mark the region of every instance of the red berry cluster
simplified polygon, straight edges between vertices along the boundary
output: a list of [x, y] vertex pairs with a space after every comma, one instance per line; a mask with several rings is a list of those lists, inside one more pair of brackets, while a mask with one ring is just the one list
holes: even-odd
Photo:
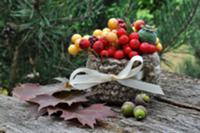
[[127, 24], [121, 19], [113, 19], [113, 18], [108, 21], [108, 28], [104, 28], [103, 30], [96, 30], [92, 33], [94, 34], [88, 38], [82, 38], [79, 43], [79, 48], [84, 50], [86, 49], [94, 51], [97, 54], [102, 58], [111, 58], [120, 59], [127, 58], [131, 59], [133, 56], [145, 54], [151, 54], [158, 51], [155, 44], [151, 44], [147, 42], [141, 42], [140, 40], [140, 36], [138, 32], [145, 24], [144, 21], [140, 20], [136, 21], [132, 25], [135, 31], [131, 32], [133, 33], [128, 33], [127, 28]]

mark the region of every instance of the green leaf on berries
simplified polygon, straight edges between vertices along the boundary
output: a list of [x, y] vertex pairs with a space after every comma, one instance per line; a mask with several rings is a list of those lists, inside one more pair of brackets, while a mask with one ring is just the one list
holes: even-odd
[[133, 32], [130, 19], [129, 18], [125, 18], [125, 20], [127, 24], [127, 32], [129, 33]]

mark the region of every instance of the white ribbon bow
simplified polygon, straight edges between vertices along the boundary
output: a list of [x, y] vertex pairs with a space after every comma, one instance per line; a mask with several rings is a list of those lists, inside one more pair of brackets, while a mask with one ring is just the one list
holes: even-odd
[[[99, 84], [112, 81], [116, 81], [121, 84], [123, 85], [131, 88], [149, 92], [153, 93], [158, 94], [164, 95], [164, 93], [159, 85], [157, 85], [145, 82], [136, 79], [141, 79], [142, 77], [142, 72], [141, 70], [143, 66], [143, 60], [141, 56], [134, 56], [128, 63], [127, 65], [118, 75], [101, 73], [95, 70], [94, 70], [87, 68], [79, 68], [74, 71], [73, 72], [70, 77], [69, 82], [70, 85], [75, 89], [80, 90], [84, 90], [90, 88]], [[139, 61], [140, 63], [140, 65], [134, 68], [132, 68], [135, 62], [136, 62]]]

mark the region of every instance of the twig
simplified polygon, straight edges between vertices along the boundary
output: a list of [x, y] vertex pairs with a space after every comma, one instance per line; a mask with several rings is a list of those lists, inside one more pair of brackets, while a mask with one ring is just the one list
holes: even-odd
[[71, 70], [64, 67], [59, 66], [55, 65], [53, 65], [53, 68], [59, 69], [67, 72], [70, 72]]
[[155, 99], [159, 101], [174, 105], [175, 106], [177, 106], [183, 108], [195, 110], [200, 112], [200, 107], [193, 105], [189, 104], [176, 101], [172, 100], [168, 98], [161, 97], [155, 96]]
[[39, 15], [41, 18], [41, 19], [45, 20], [45, 16], [42, 14], [40, 9], [41, 1], [40, 0], [36, 0], [33, 2], [33, 6], [35, 10]]
[[131, 6], [133, 2], [132, 0], [129, 0], [128, 5], [128, 6], [125, 11], [124, 15], [125, 17], [128, 16], [129, 12], [131, 8]]
[[[20, 51], [19, 53], [20, 49], [20, 45], [16, 47], [14, 53], [12, 61], [11, 69], [10, 78], [10, 83], [9, 88], [12, 88], [14, 85], [16, 81], [18, 73], [18, 63], [19, 55]], [[11, 89], [10, 89], [9, 93], [13, 90]]]

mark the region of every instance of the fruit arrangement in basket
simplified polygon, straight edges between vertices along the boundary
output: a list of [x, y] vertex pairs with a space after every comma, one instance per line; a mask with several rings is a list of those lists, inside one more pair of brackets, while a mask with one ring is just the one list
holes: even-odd
[[[138, 20], [128, 27], [128, 25], [122, 19], [112, 18], [108, 20], [107, 27], [103, 29], [97, 29], [90, 35], [83, 36], [83, 37], [79, 34], [74, 34], [71, 39], [72, 44], [68, 48], [68, 53], [75, 56], [80, 52], [87, 51], [88, 57], [86, 67], [103, 73], [112, 74], [116, 75], [120, 73], [132, 58], [136, 56], [140, 56], [144, 59], [143, 63], [142, 73], [138, 79], [146, 82], [155, 84], [158, 83], [160, 71], [160, 59], [157, 53], [162, 51], [163, 48], [158, 37], [157, 37], [155, 28], [146, 24], [143, 20]], [[96, 94], [92, 97], [93, 100], [106, 102], [109, 103], [120, 104], [126, 101], [134, 99], [138, 91], [126, 86], [120, 84], [115, 81], [99, 84], [93, 87], [92, 91]], [[128, 28], [133, 30], [130, 32], [128, 32]], [[142, 88], [144, 86], [139, 86]]]

